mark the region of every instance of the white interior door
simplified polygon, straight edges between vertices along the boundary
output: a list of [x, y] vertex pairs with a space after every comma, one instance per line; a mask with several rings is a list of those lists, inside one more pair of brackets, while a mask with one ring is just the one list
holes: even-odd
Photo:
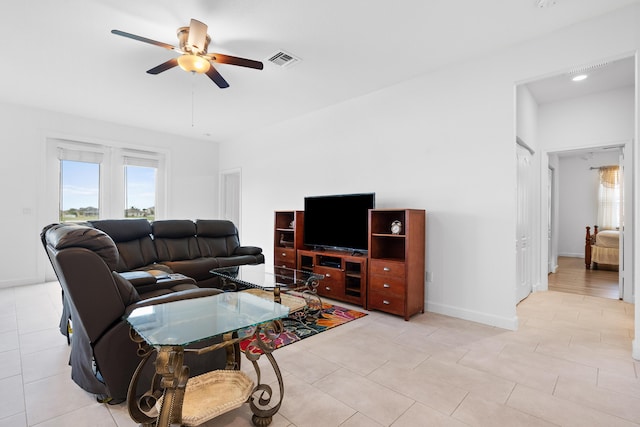
[[517, 267], [517, 288], [516, 292], [517, 302], [525, 298], [532, 292], [533, 262], [533, 254], [531, 248], [532, 237], [531, 204], [532, 182], [532, 157], [530, 152], [525, 148], [518, 144], [516, 153], [517, 159], [517, 235], [516, 247]]
[[233, 222], [240, 231], [241, 227], [241, 174], [240, 170], [235, 170], [231, 171], [221, 172], [220, 179], [220, 199], [220, 217]]

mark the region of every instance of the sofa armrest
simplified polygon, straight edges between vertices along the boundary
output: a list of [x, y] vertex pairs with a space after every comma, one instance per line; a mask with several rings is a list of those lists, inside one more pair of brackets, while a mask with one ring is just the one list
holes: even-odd
[[253, 246], [240, 246], [235, 249], [233, 255], [257, 255], [262, 253], [262, 248]]
[[153, 284], [157, 282], [157, 278], [153, 275], [148, 272], [144, 271], [128, 271], [119, 273], [122, 277], [129, 281], [134, 287], [136, 287], [144, 285]]

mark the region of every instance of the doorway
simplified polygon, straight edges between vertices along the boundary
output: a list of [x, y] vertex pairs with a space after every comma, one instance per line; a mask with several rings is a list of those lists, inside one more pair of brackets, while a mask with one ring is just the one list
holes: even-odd
[[[560, 209], [569, 202], [558, 193], [559, 182], [572, 179], [567, 170], [557, 167], [560, 156], [614, 148], [624, 154], [623, 166], [625, 170], [624, 199], [625, 211], [631, 214], [634, 195], [630, 178], [633, 174], [632, 153], [636, 124], [635, 93], [635, 56], [608, 61], [521, 84], [517, 88], [517, 137], [523, 137], [535, 148], [538, 159], [533, 162], [539, 166], [534, 180], [538, 180], [540, 193], [539, 226], [535, 228], [536, 238], [532, 246], [539, 245], [539, 257], [537, 261], [533, 258], [538, 272], [535, 277], [534, 290], [548, 290], [550, 284], [548, 275], [559, 265], [558, 260], [565, 261], [564, 256], [584, 258], [585, 227], [596, 223], [594, 208], [586, 209], [593, 217], [575, 218], [572, 223], [560, 223]], [[631, 239], [622, 239], [619, 282], [620, 295], [626, 302], [633, 302], [633, 281], [624, 279], [633, 276], [633, 249]], [[582, 82], [592, 82], [591, 86], [575, 84], [571, 79], [575, 72], [589, 70], [589, 77]], [[576, 246], [570, 250], [560, 250], [560, 239], [565, 239], [569, 230], [576, 235], [569, 240]], [[622, 231], [625, 236], [633, 235], [633, 218], [628, 214]], [[585, 276], [584, 264], [582, 269], [575, 272]], [[586, 192], [586, 185], [575, 191]]]
[[220, 172], [220, 218], [228, 220], [234, 223], [239, 231], [241, 230], [241, 171], [237, 169], [227, 171]]
[[[631, 208], [630, 204], [623, 203], [615, 209], [620, 215], [620, 227], [606, 233], [616, 233], [619, 237], [619, 242], [616, 246], [615, 265], [600, 265], [597, 270], [594, 263], [586, 264], [585, 256], [587, 245], [587, 226], [590, 234], [594, 234], [594, 226], [602, 222], [598, 217], [598, 206], [602, 203], [597, 192], [600, 185], [600, 169], [604, 167], [618, 166], [620, 171], [624, 171], [627, 161], [624, 154], [626, 144], [612, 144], [604, 146], [548, 153], [549, 163], [554, 165], [557, 175], [557, 184], [549, 185], [548, 205], [558, 207], [549, 209], [548, 221], [552, 223], [557, 222], [558, 227], [549, 227], [552, 235], [549, 253], [550, 264], [555, 264], [556, 268], [550, 271], [548, 278], [548, 289], [559, 291], [613, 299], [625, 299], [625, 292], [628, 302], [632, 296], [631, 289], [625, 290], [625, 251], [624, 236], [631, 227], [625, 227], [624, 212]], [[620, 192], [621, 196], [625, 194], [624, 182], [627, 178], [621, 173]], [[632, 198], [631, 191], [626, 191], [626, 197], [620, 197], [627, 200]]]

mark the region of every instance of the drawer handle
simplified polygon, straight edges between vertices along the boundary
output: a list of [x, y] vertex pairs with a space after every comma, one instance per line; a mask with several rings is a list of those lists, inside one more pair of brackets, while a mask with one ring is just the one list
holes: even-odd
[[331, 288], [327, 286], [326, 288], [325, 286], [325, 290], [327, 291], [331, 291]]
[[391, 303], [387, 300], [383, 300], [383, 304], [388, 305]]
[[383, 271], [388, 272], [390, 271], [390, 268], [389, 267], [385, 267], [384, 266]]
[[286, 253], [282, 253], [282, 256], [285, 257], [286, 257]]
[[325, 276], [327, 277], [331, 277], [331, 274], [330, 273], [326, 273]]
[[391, 286], [389, 284], [385, 283], [383, 284], [383, 288], [390, 288]]

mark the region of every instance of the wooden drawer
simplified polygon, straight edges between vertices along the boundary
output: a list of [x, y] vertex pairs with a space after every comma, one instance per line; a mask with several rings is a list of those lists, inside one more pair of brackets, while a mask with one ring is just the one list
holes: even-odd
[[290, 248], [286, 248], [276, 247], [274, 250], [274, 265], [278, 266], [282, 266], [290, 268], [295, 269], [296, 263], [296, 254], [294, 249]]
[[323, 279], [319, 281], [318, 292], [321, 295], [333, 298], [343, 299], [345, 291], [344, 284], [345, 280], [345, 276], [344, 272], [338, 269], [328, 267], [316, 266], [313, 272], [324, 275]]
[[403, 279], [405, 278], [405, 264], [404, 262], [385, 260], [374, 259], [370, 259], [370, 275], [376, 275], [391, 276]]
[[404, 297], [406, 289], [404, 279], [397, 277], [379, 275], [371, 275], [369, 282], [369, 290], [373, 292], [377, 292], [385, 296]]
[[368, 309], [373, 310], [378, 310], [389, 313], [399, 315], [405, 315], [405, 301], [403, 297], [394, 295], [390, 293], [379, 292], [370, 290], [368, 296]]

